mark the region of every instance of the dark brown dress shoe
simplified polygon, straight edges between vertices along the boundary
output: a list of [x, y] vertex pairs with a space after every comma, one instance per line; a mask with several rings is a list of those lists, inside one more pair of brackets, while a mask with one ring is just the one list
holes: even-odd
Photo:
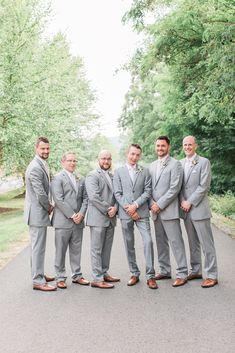
[[114, 288], [114, 285], [109, 283], [107, 283], [103, 281], [101, 282], [91, 282], [91, 287], [99, 288], [104, 289], [109, 289]]
[[185, 278], [177, 278], [172, 285], [173, 287], [177, 287], [185, 285], [187, 282], [187, 277]]
[[49, 291], [56, 291], [57, 289], [57, 287], [49, 285], [46, 283], [44, 284], [34, 284], [33, 287], [34, 290], [39, 290], [48, 292]]
[[204, 280], [201, 285], [202, 288], [209, 288], [214, 286], [218, 284], [218, 280], [216, 279], [215, 279], [208, 278]]
[[67, 287], [66, 283], [64, 281], [61, 281], [57, 282], [57, 287], [61, 289], [66, 289]]
[[150, 289], [157, 289], [158, 287], [157, 283], [155, 279], [156, 278], [151, 278], [147, 280], [147, 284]]
[[192, 280], [198, 279], [202, 279], [202, 275], [198, 273], [190, 273], [187, 278], [189, 281]]
[[104, 281], [106, 282], [110, 282], [110, 283], [114, 282], [118, 282], [121, 280], [119, 278], [108, 275], [107, 275], [105, 276], [104, 277]]
[[128, 281], [127, 285], [130, 286], [136, 285], [139, 281], [139, 277], [135, 276], [131, 276], [130, 280]]
[[89, 285], [90, 283], [90, 282], [82, 277], [80, 278], [79, 278], [76, 280], [72, 280], [72, 282], [77, 284], [84, 285]]
[[51, 282], [55, 280], [55, 277], [44, 275], [44, 277], [46, 281], [47, 282]]
[[169, 275], [157, 274], [155, 277], [156, 280], [158, 280], [171, 279], [171, 276]]

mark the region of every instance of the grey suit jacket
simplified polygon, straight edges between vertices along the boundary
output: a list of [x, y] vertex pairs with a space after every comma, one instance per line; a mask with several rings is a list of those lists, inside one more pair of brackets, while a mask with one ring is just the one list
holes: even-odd
[[[77, 179], [76, 186], [76, 190], [68, 175], [63, 169], [62, 171], [53, 178], [51, 186], [52, 194], [55, 206], [52, 218], [52, 224], [54, 228], [72, 228], [75, 224], [71, 218], [74, 213], [81, 213], [85, 217], [86, 212], [88, 203], [88, 198], [85, 187], [85, 178]], [[79, 228], [84, 228], [84, 219], [80, 224], [76, 225]]]
[[[189, 212], [192, 219], [195, 220], [200, 220], [207, 219], [211, 217], [211, 213], [209, 205], [208, 192], [210, 187], [211, 177], [211, 170], [210, 161], [204, 157], [196, 156], [186, 179], [183, 179], [182, 189], [180, 195], [180, 200], [186, 200], [190, 202], [192, 206]], [[182, 211], [181, 212], [182, 219], [186, 217], [186, 213]], [[180, 160], [184, 169], [185, 159]]]
[[[116, 202], [114, 195], [113, 190], [104, 174], [100, 168], [98, 168], [87, 175], [85, 183], [88, 196], [88, 207], [86, 225], [91, 226], [108, 227], [111, 223], [114, 227], [116, 224], [116, 215], [112, 219], [108, 215], [108, 211], [109, 207], [116, 206], [118, 209], [118, 205]], [[113, 178], [110, 173], [111, 182]]]
[[128, 214], [124, 208], [128, 204], [133, 204], [135, 201], [138, 205], [137, 211], [141, 219], [142, 218], [149, 218], [149, 212], [148, 201], [151, 195], [151, 178], [148, 169], [138, 166], [135, 177], [134, 182], [131, 180], [127, 166], [123, 166], [114, 171], [114, 190], [116, 199], [120, 205], [118, 214], [120, 219], [129, 219], [131, 218]]
[[51, 224], [48, 212], [50, 207], [49, 196], [49, 181], [48, 176], [43, 164], [39, 159], [35, 157], [30, 163], [27, 168], [25, 176], [26, 189], [26, 193], [24, 211], [24, 218], [27, 224], [31, 226], [47, 226], [51, 225]]
[[[156, 180], [157, 161], [155, 161], [150, 165], [149, 169], [152, 180], [152, 197], [150, 201], [150, 207], [154, 201], [157, 203], [161, 210], [161, 219], [165, 220], [169, 220], [176, 219], [180, 217], [179, 210], [179, 200], [178, 196], [181, 188], [183, 175], [183, 170], [180, 162], [170, 156], [165, 162], [163, 166], [157, 179]], [[157, 219], [157, 214], [152, 214], [153, 221]]]

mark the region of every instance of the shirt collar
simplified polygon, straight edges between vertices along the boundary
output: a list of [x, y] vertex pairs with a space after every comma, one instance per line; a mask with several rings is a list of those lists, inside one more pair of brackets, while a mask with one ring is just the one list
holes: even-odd
[[37, 155], [35, 155], [36, 158], [43, 163], [44, 166], [48, 166], [48, 165], [47, 161], [43, 159]]
[[164, 163], [169, 156], [169, 154], [168, 154], [162, 158], [158, 158], [158, 160], [162, 163]]
[[126, 165], [129, 171], [130, 170], [136, 170], [137, 169], [137, 165], [136, 164], [133, 166], [127, 163], [126, 164]]
[[186, 156], [186, 160], [187, 162], [191, 162], [195, 159], [196, 155], [196, 152], [192, 157], [188, 158]]

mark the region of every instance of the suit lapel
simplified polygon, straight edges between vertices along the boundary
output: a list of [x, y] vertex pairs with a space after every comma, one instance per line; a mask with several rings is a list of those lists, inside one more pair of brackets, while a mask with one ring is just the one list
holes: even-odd
[[[101, 169], [96, 170], [98, 171], [101, 176], [103, 180], [109, 188], [113, 194], [113, 190], [112, 187], [109, 182], [108, 180]], [[111, 176], [110, 179], [112, 180]]]
[[154, 188], [155, 188], [159, 181], [161, 177], [163, 171], [166, 167], [170, 160], [170, 156], [168, 156], [168, 157], [165, 161], [163, 166], [161, 167], [158, 177], [156, 178], [156, 182]]
[[196, 155], [196, 156], [192, 162], [192, 165], [191, 163], [190, 168], [187, 176], [185, 182], [186, 185], [188, 181], [192, 172], [195, 167], [195, 166], [198, 162], [198, 155]]
[[141, 172], [140, 168], [137, 164], [136, 166], [136, 170], [133, 183], [133, 188], [135, 186], [138, 178]]
[[39, 161], [41, 160], [35, 157], [36, 164], [37, 163], [38, 163], [44, 172], [47, 177], [49, 183], [49, 176], [42, 161]]
[[76, 193], [77, 193], [77, 189], [76, 191], [75, 187], [72, 182], [68, 174], [64, 171], [63, 174], [66, 179], [70, 184], [70, 185], [74, 191]]

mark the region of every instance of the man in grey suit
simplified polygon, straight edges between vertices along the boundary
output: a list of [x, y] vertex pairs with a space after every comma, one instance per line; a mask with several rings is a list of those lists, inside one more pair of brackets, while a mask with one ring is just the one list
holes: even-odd
[[172, 285], [174, 287], [178, 287], [184, 285], [187, 281], [188, 270], [184, 243], [180, 225], [179, 205], [178, 196], [181, 188], [183, 173], [181, 163], [173, 158], [169, 156], [170, 148], [170, 139], [166, 136], [161, 136], [156, 139], [155, 145], [155, 149], [158, 159], [151, 164], [149, 169], [152, 180], [152, 197], [150, 202], [150, 206], [154, 223], [155, 232], [157, 247], [160, 272], [155, 278], [158, 280], [171, 278], [171, 270], [169, 244], [169, 242], [177, 264], [176, 273], [176, 279]]
[[201, 247], [203, 251], [205, 259], [204, 268], [206, 278], [201, 285], [204, 288], [214, 287], [218, 282], [217, 277], [218, 276], [216, 254], [210, 220], [211, 216], [208, 199], [208, 192], [210, 187], [211, 177], [211, 169], [209, 160], [196, 154], [197, 145], [195, 137], [191, 136], [186, 136], [183, 141], [183, 148], [186, 158], [181, 161], [184, 171], [184, 178], [180, 196], [181, 202], [182, 214], [189, 241], [190, 255], [191, 272], [188, 277], [188, 280], [192, 280], [202, 278]]
[[91, 286], [96, 288], [109, 289], [114, 287], [113, 282], [117, 282], [121, 280], [108, 274], [110, 262], [111, 249], [113, 243], [114, 231], [116, 224], [116, 214], [118, 209], [113, 190], [113, 186], [112, 175], [110, 171], [112, 160], [110, 152], [106, 150], [102, 150], [98, 156], [99, 167], [95, 170], [89, 173], [85, 181], [89, 201], [88, 202], [87, 220], [86, 223], [90, 228], [91, 240], [91, 255], [92, 277]]
[[71, 152], [67, 152], [62, 156], [62, 161], [63, 170], [60, 172], [53, 178], [51, 188], [55, 206], [52, 219], [52, 224], [55, 229], [55, 246], [56, 250], [55, 257], [55, 267], [57, 287], [63, 289], [67, 288], [66, 281], [65, 258], [67, 249], [69, 245], [70, 264], [72, 272], [72, 282], [82, 285], [89, 285], [89, 281], [83, 278], [80, 265], [84, 223], [84, 218], [86, 213], [88, 201], [85, 185], [85, 178], [78, 178], [75, 172], [77, 162], [75, 153]]
[[25, 177], [26, 187], [26, 191], [24, 215], [26, 223], [29, 225], [29, 231], [31, 239], [31, 268], [33, 284], [33, 289], [44, 291], [52, 291], [57, 290], [55, 286], [48, 285], [47, 282], [53, 281], [55, 277], [51, 277], [44, 275], [44, 262], [47, 231], [47, 226], [51, 225], [49, 216], [53, 209], [53, 207], [49, 200], [49, 191], [50, 187], [49, 172], [49, 168], [47, 162], [50, 148], [48, 139], [44, 137], [39, 137], [36, 143], [36, 155], [27, 168]]
[[119, 204], [119, 217], [121, 221], [123, 236], [131, 277], [127, 284], [129, 286], [133, 286], [139, 282], [140, 271], [137, 264], [135, 250], [134, 225], [135, 223], [139, 230], [143, 240], [144, 246], [144, 252], [146, 264], [146, 274], [148, 287], [152, 289], [157, 289], [157, 284], [155, 278], [154, 261], [153, 244], [150, 230], [148, 201], [151, 195], [151, 179], [148, 170], [138, 165], [137, 163], [141, 157], [141, 147], [137, 144], [133, 144], [129, 146], [127, 153], [127, 161], [126, 165], [117, 169], [114, 174], [114, 184], [115, 196]]

